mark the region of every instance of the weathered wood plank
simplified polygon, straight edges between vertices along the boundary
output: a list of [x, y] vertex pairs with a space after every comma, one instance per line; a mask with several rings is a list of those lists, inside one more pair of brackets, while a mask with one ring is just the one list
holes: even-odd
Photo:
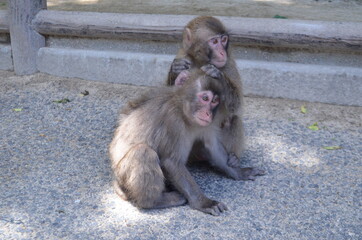
[[184, 26], [187, 21], [192, 19], [192, 17], [179, 16], [175, 15], [158, 15], [136, 14], [99, 13], [97, 12], [78, 12], [56, 11], [41, 11], [36, 17], [33, 22], [33, 27], [40, 33], [46, 35], [71, 36], [86, 37], [123, 38], [140, 38], [148, 40], [177, 41], [181, 39], [181, 33]]
[[45, 38], [31, 28], [31, 22], [35, 15], [42, 9], [46, 9], [46, 0], [34, 0], [30, 1], [16, 0], [9, 0], [8, 2], [10, 11], [9, 22], [11, 41], [12, 52], [14, 67], [15, 72], [20, 75], [25, 74], [29, 74], [33, 73], [37, 71], [36, 62], [36, 58], [37, 52], [41, 47], [45, 46]]
[[[180, 41], [183, 27], [195, 16], [183, 15], [159, 15], [137, 14], [100, 13], [88, 12], [46, 11], [40, 11], [37, 15], [32, 23], [34, 28], [40, 33], [46, 35], [89, 37], [116, 38], [155, 40], [164, 41]], [[356, 51], [362, 51], [362, 24], [351, 22], [332, 22], [272, 19], [261, 19], [230, 17], [218, 17], [229, 29], [233, 43], [240, 45], [244, 45], [272, 47], [283, 47], [321, 49], [338, 49]]]
[[332, 22], [283, 19], [261, 19], [242, 18], [238, 20], [232, 17], [225, 17], [220, 19], [222, 19], [226, 26], [228, 26], [234, 41], [246, 45], [255, 45], [275, 47], [290, 47], [316, 49], [341, 49], [354, 51], [358, 50], [362, 51], [362, 24], [358, 22]]

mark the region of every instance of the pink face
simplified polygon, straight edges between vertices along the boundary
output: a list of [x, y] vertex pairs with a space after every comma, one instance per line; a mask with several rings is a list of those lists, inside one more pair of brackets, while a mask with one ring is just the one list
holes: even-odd
[[214, 67], [220, 68], [224, 67], [227, 61], [227, 56], [226, 47], [228, 43], [228, 36], [226, 35], [218, 35], [220, 36], [213, 37], [208, 40], [208, 44], [209, 46], [213, 51], [212, 59], [211, 59], [210, 63], [214, 65], [216, 66]]
[[220, 100], [218, 95], [213, 94], [211, 91], [202, 91], [197, 94], [198, 102], [200, 107], [198, 109], [194, 114], [195, 119], [197, 123], [201, 126], [207, 126], [212, 122], [213, 118], [213, 111], [219, 103]]

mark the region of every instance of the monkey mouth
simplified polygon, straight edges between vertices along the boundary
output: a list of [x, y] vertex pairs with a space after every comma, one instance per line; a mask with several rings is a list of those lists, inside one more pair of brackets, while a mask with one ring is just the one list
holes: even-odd
[[198, 119], [198, 124], [202, 126], [208, 126], [211, 122], [211, 120], [207, 119], [200, 118], [196, 118]]
[[224, 60], [215, 60], [213, 64], [216, 66], [214, 67], [220, 68], [225, 66], [226, 65], [226, 61]]

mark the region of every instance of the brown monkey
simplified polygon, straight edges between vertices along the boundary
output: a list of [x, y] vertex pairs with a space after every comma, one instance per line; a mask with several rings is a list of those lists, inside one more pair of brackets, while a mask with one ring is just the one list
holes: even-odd
[[[118, 194], [122, 197], [130, 201], [136, 206], [142, 208], [163, 208], [183, 205], [187, 201], [192, 208], [214, 215], [218, 215], [228, 209], [224, 204], [207, 198], [197, 184], [186, 167], [186, 163], [192, 146], [196, 139], [201, 139], [208, 147], [215, 148], [211, 151], [213, 157], [222, 158], [226, 161], [228, 157], [224, 149], [218, 149], [217, 139], [219, 128], [216, 128], [211, 124], [217, 112], [220, 99], [221, 81], [212, 78], [199, 70], [187, 75], [190, 79], [183, 82], [184, 86], [180, 87], [171, 87], [157, 88], [130, 102], [121, 112], [121, 118], [110, 146], [109, 150], [113, 172], [115, 177], [115, 187]], [[166, 186], [166, 180], [175, 190], [168, 190]]]
[[[223, 24], [217, 18], [206, 16], [202, 16], [194, 19], [187, 24], [183, 33], [183, 37], [182, 46], [171, 66], [168, 77], [167, 85], [179, 84], [180, 79], [182, 80], [183, 71], [192, 68], [200, 68], [210, 76], [218, 78], [222, 80], [225, 99], [219, 110], [221, 117], [215, 121], [221, 128], [220, 138], [220, 143], [226, 150], [229, 155], [227, 162], [229, 168], [222, 168], [225, 173], [235, 179], [254, 180], [256, 175], [263, 175], [264, 171], [257, 169], [250, 168], [242, 169], [244, 171], [238, 171], [240, 175], [234, 176], [234, 168], [240, 168], [240, 159], [242, 151], [244, 147], [244, 136], [242, 120], [241, 120], [243, 96], [242, 91], [242, 83], [234, 59], [230, 56], [229, 47], [229, 36]], [[200, 155], [204, 156], [208, 154], [204, 150], [201, 142], [197, 142], [193, 149]], [[216, 163], [211, 161], [212, 165]]]

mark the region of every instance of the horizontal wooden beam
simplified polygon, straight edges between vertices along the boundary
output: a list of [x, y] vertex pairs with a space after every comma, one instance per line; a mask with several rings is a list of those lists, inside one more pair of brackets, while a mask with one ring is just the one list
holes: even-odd
[[229, 29], [234, 43], [245, 45], [256, 45], [270, 47], [289, 47], [296, 48], [341, 50], [362, 51], [362, 24], [359, 22], [334, 22], [303, 20], [281, 19], [249, 18], [219, 17]]
[[[86, 12], [60, 11], [41, 10], [36, 16], [32, 23], [34, 29], [44, 35], [88, 37], [95, 38], [99, 37], [104, 38], [136, 39], [166, 41], [180, 41], [183, 28], [194, 16], [184, 15], [160, 15], [138, 14], [129, 14]], [[350, 51], [362, 51], [362, 24], [355, 22], [334, 22], [312, 21], [284, 19], [274, 19], [227, 17], [218, 17], [225, 25], [229, 29], [233, 43], [238, 45], [270, 47], [284, 47], [314, 49], [349, 50]]]
[[0, 33], [9, 33], [9, 25], [8, 16], [8, 12], [4, 10], [0, 10]]
[[68, 36], [114, 38], [132, 38], [149, 40], [174, 41], [181, 39], [181, 33], [187, 20], [191, 20], [192, 17], [179, 16], [175, 15], [158, 15], [136, 14], [103, 13], [93, 12], [52, 11], [47, 10], [39, 12], [33, 22], [33, 27], [40, 33], [45, 35]]

